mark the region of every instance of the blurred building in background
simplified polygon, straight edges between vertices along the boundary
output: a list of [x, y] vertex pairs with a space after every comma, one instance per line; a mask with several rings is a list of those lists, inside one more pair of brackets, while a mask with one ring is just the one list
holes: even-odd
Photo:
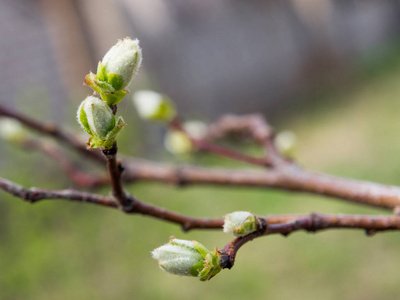
[[0, 4], [0, 80], [1, 102], [8, 101], [17, 106], [23, 102], [35, 102], [39, 98], [48, 98], [51, 104], [49, 112], [53, 118], [63, 119], [61, 102], [69, 101], [79, 102], [81, 97], [91, 92], [81, 85], [85, 74], [96, 69], [97, 62], [117, 39], [127, 36], [139, 38], [144, 51], [144, 65], [139, 79], [134, 84], [134, 88], [152, 88], [167, 94], [177, 102], [181, 110], [198, 117], [203, 116], [212, 119], [223, 112], [242, 112], [265, 111], [297, 100], [297, 95], [329, 80], [341, 79], [353, 62], [373, 49], [397, 39], [400, 29], [400, 2], [396, 0], [373, 1], [357, 0], [329, 0], [253, 1], [169, 0], [3, 0]]

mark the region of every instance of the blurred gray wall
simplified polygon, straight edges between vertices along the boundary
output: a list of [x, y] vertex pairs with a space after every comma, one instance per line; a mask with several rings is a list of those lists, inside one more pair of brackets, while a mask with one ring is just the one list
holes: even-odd
[[140, 38], [144, 53], [144, 65], [133, 88], [151, 87], [167, 94], [177, 101], [181, 110], [194, 116], [212, 119], [223, 112], [249, 112], [272, 109], [276, 111], [298, 99], [298, 95], [322, 84], [325, 80], [340, 79], [358, 58], [375, 48], [398, 38], [400, 17], [399, 1], [337, 0], [245, 1], [176, 0], [1, 0], [0, 5], [0, 102], [9, 101], [11, 106], [42, 93], [51, 100], [51, 115], [62, 120], [62, 103], [72, 98], [74, 104], [91, 91], [81, 85], [84, 77], [89, 70], [95, 71], [97, 62], [117, 39], [127, 36]]
[[[203, 1], [161, 0], [144, 2], [139, 0], [120, 0], [124, 5], [124, 12], [131, 25], [142, 40], [145, 51], [145, 65], [156, 79], [160, 89], [179, 101], [182, 107], [187, 111], [194, 111], [214, 117], [224, 111], [249, 112], [271, 108], [278, 108], [282, 100], [295, 101], [299, 92], [317, 86], [333, 74], [345, 73], [351, 62], [372, 49], [397, 37], [399, 32], [399, 1], [300, 0], [286, 1]], [[150, 8], [148, 2], [152, 3], [154, 7]]]

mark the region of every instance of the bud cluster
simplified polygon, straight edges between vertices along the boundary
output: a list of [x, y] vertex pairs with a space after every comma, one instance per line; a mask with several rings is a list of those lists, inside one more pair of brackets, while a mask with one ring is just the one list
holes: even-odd
[[91, 136], [88, 141], [89, 148], [103, 147], [105, 149], [111, 148], [115, 142], [117, 135], [125, 125], [122, 117], [116, 118], [111, 106], [118, 104], [129, 91], [125, 89], [141, 65], [142, 57], [138, 39], [132, 40], [128, 38], [121, 40], [109, 50], [98, 65], [97, 74], [90, 73], [85, 78], [85, 83], [102, 97], [92, 96], [88, 96], [81, 104], [78, 109], [77, 116], [78, 122], [85, 131]]

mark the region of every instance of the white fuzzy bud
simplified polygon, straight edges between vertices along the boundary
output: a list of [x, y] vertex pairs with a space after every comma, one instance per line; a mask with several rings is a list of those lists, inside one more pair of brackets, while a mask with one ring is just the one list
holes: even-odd
[[107, 74], [115, 74], [119, 75], [122, 81], [121, 85], [117, 87], [113, 86], [118, 90], [123, 90], [130, 82], [133, 77], [137, 72], [142, 62], [142, 51], [139, 45], [139, 40], [135, 39], [133, 40], [128, 37], [123, 40], [120, 40], [106, 53], [101, 62], [104, 67]]
[[177, 239], [172, 239], [169, 243], [162, 246], [154, 250], [152, 253], [153, 258], [159, 262], [159, 266], [164, 270], [170, 273], [180, 275], [187, 276], [191, 276], [190, 269], [195, 265], [202, 261], [203, 261], [203, 257], [199, 251], [195, 247], [192, 241], [189, 241]]
[[245, 211], [238, 211], [226, 215], [224, 220], [223, 231], [227, 233], [231, 233], [236, 236], [243, 236], [248, 234], [257, 230], [257, 221], [255, 216], [249, 212]]
[[282, 131], [276, 135], [275, 142], [275, 144], [277, 148], [280, 153], [287, 157], [293, 157], [296, 148], [296, 144], [297, 140], [296, 134], [291, 131]]
[[94, 96], [88, 96], [80, 105], [77, 112], [77, 118], [78, 122], [81, 126], [91, 137], [89, 141], [90, 147], [95, 148], [102, 146], [102, 147], [107, 148], [111, 147], [115, 140], [116, 136], [125, 124], [120, 116], [117, 121], [110, 108], [107, 104], [99, 98]]
[[166, 96], [150, 90], [142, 90], [134, 93], [133, 97], [133, 101], [137, 109], [139, 116], [144, 119], [149, 120], [158, 121], [162, 121], [166, 122], [170, 121], [175, 117], [176, 113], [175, 107], [170, 99]]
[[195, 120], [190, 120], [192, 121], [186, 121], [183, 125], [183, 127], [188, 134], [192, 137], [196, 139], [203, 139], [207, 132], [207, 126], [204, 122]]
[[0, 121], [0, 138], [13, 142], [17, 142], [24, 138], [25, 137], [27, 133], [19, 121], [9, 118], [1, 118]]
[[177, 155], [186, 155], [194, 151], [194, 147], [191, 141], [187, 136], [186, 134], [180, 131], [171, 130], [166, 133], [166, 135], [164, 141], [164, 145], [167, 150], [172, 154]]
[[168, 243], [152, 251], [153, 258], [157, 260], [161, 269], [170, 273], [183, 276], [199, 277], [201, 281], [209, 280], [221, 270], [220, 261], [220, 255], [218, 251], [211, 252], [200, 243], [196, 241], [191, 241], [176, 239], [172, 237]]

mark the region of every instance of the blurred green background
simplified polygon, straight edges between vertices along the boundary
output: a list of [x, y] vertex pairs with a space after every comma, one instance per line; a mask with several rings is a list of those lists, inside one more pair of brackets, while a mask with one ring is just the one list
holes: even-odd
[[[127, 36], [139, 38], [143, 51], [143, 66], [130, 88], [134, 90], [150, 88], [167, 94], [174, 100], [183, 116], [211, 122], [224, 113], [246, 113], [259, 112], [265, 115], [277, 131], [292, 130], [298, 137], [296, 160], [308, 169], [340, 176], [396, 185], [400, 184], [400, 49], [399, 40], [400, 24], [398, 0], [373, 1], [305, 0], [276, 1], [136, 0], [2, 0], [0, 6], [0, 103], [41, 120], [54, 121], [77, 135], [81, 134], [75, 119], [76, 107], [91, 91], [82, 85], [83, 78], [90, 70], [95, 71], [97, 62], [117, 39]], [[178, 226], [141, 216], [125, 215], [115, 210], [58, 200], [31, 205], [0, 191], [0, 299], [254, 299], [397, 299], [400, 292], [398, 262], [400, 258], [400, 236], [398, 232], [386, 232], [368, 238], [362, 231], [332, 230], [316, 234], [296, 233], [288, 237], [270, 236], [258, 239], [240, 248], [235, 265], [231, 270], [224, 270], [209, 282], [169, 275], [159, 269], [149, 252], [168, 241], [169, 237], [198, 240], [210, 249], [222, 247], [233, 238], [219, 231], [194, 231], [184, 234]], [[180, 188], [162, 184], [138, 182], [125, 187], [128, 191], [144, 201], [192, 216], [220, 218], [234, 210], [249, 210], [257, 215], [318, 212], [379, 214], [388, 212], [318, 196], [264, 189], [194, 186]], [[121, 154], [138, 156], [179, 165], [189, 163], [205, 166], [252, 167], [209, 155], [201, 155], [184, 160], [173, 157], [162, 147], [165, 130], [159, 125], [140, 122], [129, 99], [119, 106], [119, 112], [128, 123], [118, 140]], [[24, 186], [63, 189], [73, 186], [55, 162], [34, 151], [29, 151], [0, 141], [0, 175]], [[261, 154], [261, 150], [249, 145], [233, 145], [251, 154]], [[87, 161], [80, 165], [86, 170], [100, 170]], [[75, 161], [79, 159], [74, 152], [64, 149]], [[98, 193], [109, 194], [109, 188], [104, 188]]]
[[[140, 216], [124, 215], [117, 211], [84, 204], [61, 201], [44, 201], [33, 206], [0, 192], [0, 299], [238, 299], [242, 298], [299, 299], [395, 299], [400, 292], [398, 267], [396, 262], [400, 260], [400, 236], [398, 232], [378, 234], [370, 238], [360, 231], [333, 230], [316, 234], [296, 233], [288, 237], [270, 236], [258, 239], [244, 246], [238, 254], [235, 266], [230, 270], [224, 270], [209, 282], [201, 282], [196, 279], [173, 276], [161, 271], [150, 255], [151, 250], [167, 242], [169, 236], [200, 241], [208, 247], [221, 247], [231, 240], [230, 236], [218, 231], [195, 231], [183, 234], [178, 226]], [[276, 130], [291, 129], [298, 135], [297, 160], [307, 168], [321, 172], [396, 185], [400, 182], [400, 123], [398, 119], [400, 111], [400, 70], [399, 47], [394, 46], [375, 56], [367, 57], [352, 81], [334, 90], [316, 93], [314, 105], [305, 105], [275, 124]], [[256, 214], [327, 212], [332, 213], [385, 213], [377, 209], [372, 209], [317, 196], [259, 189], [216, 187], [196, 187], [178, 188], [160, 184], [138, 183], [126, 188], [141, 199], [177, 211], [195, 216], [222, 217], [225, 213], [237, 210], [249, 210]], [[37, 153], [22, 150], [6, 143], [3, 154], [8, 159], [2, 162], [1, 175], [28, 187], [64, 188], [70, 185], [56, 164]], [[204, 156], [199, 159], [203, 164], [233, 166], [230, 161]], [[128, 103], [122, 114], [135, 124], [134, 117], [130, 116], [131, 107]], [[127, 128], [123, 135], [125, 145], [131, 144], [131, 133]], [[125, 155], [133, 152], [125, 146], [121, 150]], [[133, 143], [139, 143], [140, 135]], [[100, 192], [107, 194], [106, 188]]]

